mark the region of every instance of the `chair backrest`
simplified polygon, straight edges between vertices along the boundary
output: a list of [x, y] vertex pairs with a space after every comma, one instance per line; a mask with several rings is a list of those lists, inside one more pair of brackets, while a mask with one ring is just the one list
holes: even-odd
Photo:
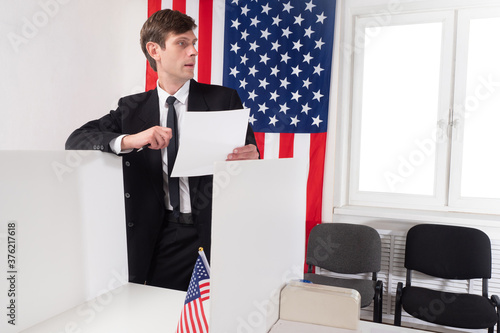
[[405, 268], [412, 270], [416, 270], [425, 274], [446, 279], [458, 279], [491, 278], [491, 245], [489, 237], [483, 232], [477, 229], [466, 227], [451, 226], [431, 224], [421, 224], [413, 227], [408, 231], [406, 240], [405, 261]]
[[306, 263], [310, 265], [318, 266], [333, 272], [348, 274], [354, 274], [380, 271], [381, 259], [381, 242], [380, 237], [377, 231], [369, 226], [343, 223], [324, 223], [315, 226], [311, 231], [308, 242], [307, 250]]

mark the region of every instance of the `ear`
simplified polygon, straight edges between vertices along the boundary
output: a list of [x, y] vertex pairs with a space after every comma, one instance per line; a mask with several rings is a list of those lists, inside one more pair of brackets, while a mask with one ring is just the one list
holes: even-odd
[[148, 42], [146, 45], [146, 48], [149, 54], [153, 59], [158, 60], [160, 59], [159, 52], [159, 50], [160, 46], [156, 43], [152, 42]]

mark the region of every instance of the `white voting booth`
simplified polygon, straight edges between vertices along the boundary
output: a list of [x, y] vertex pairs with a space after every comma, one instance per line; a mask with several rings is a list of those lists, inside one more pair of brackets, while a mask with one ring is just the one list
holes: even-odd
[[211, 313], [210, 328], [212, 332], [266, 333], [278, 319], [280, 289], [290, 280], [302, 278], [305, 242], [305, 216], [307, 165], [305, 161], [293, 159], [280, 159], [222, 163], [216, 163], [214, 179], [214, 192], [212, 238]]
[[[0, 332], [18, 332], [123, 285], [128, 280], [124, 215], [123, 185], [120, 158], [99, 152], [87, 151], [0, 151], [0, 265], [2, 272], [0, 283], [0, 299], [1, 309]], [[86, 319], [93, 315], [93, 309], [81, 307], [81, 318]]]
[[[0, 262], [7, 277], [12, 273], [15, 278], [13, 298], [6, 294], [10, 287], [8, 279], [1, 279], [0, 303], [7, 304], [14, 298], [16, 326], [10, 325], [5, 315], [0, 325], [1, 332], [88, 332], [175, 332], [185, 298], [184, 292], [127, 283], [126, 245], [121, 158], [99, 152], [71, 151], [67, 152], [1, 152], [0, 176], [3, 180], [0, 192], [1, 231], [0, 238]], [[211, 277], [210, 331], [218, 333], [259, 333], [292, 331], [300, 328], [293, 317], [311, 317], [295, 306], [307, 299], [313, 304], [317, 288], [308, 290], [292, 282], [302, 278], [305, 243], [305, 216], [307, 161], [295, 159], [217, 162], [214, 171]], [[10, 239], [15, 243], [14, 266], [7, 266]], [[353, 307], [356, 323], [360, 315], [357, 302]], [[283, 303], [283, 290], [288, 292], [286, 308]], [[316, 312], [309, 306], [311, 315], [316, 316]], [[5, 314], [10, 310], [4, 307]]]

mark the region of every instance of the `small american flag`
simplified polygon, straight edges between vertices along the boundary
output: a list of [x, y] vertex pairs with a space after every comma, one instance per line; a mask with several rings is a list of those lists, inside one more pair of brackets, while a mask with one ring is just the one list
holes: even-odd
[[210, 298], [210, 269], [205, 255], [202, 249], [200, 249], [198, 258], [196, 262], [186, 296], [185, 302], [177, 328], [176, 333], [208, 333], [209, 329], [207, 308], [207, 304]]

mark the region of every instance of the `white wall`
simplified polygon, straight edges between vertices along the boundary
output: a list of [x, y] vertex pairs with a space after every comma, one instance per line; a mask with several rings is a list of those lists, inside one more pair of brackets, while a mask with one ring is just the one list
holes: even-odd
[[65, 140], [72, 131], [87, 121], [101, 116], [113, 109], [121, 96], [144, 90], [146, 61], [139, 44], [139, 31], [147, 16], [147, 0], [129, 0], [125, 2], [117, 0], [25, 0], [21, 1], [1, 0], [0, 8], [0, 150], [55, 150], [64, 149]]

